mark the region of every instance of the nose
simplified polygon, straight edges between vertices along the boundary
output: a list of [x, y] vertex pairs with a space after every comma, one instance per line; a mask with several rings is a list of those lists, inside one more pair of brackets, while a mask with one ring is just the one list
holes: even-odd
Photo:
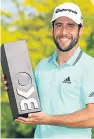
[[67, 34], [67, 30], [65, 26], [62, 26], [61, 33], [63, 35]]

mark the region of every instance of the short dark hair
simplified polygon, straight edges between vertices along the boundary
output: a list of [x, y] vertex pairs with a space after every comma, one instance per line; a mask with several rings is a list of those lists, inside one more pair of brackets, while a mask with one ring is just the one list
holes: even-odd
[[54, 27], [55, 19], [52, 23], [53, 28]]
[[81, 22], [79, 25], [78, 23], [78, 30], [79, 28], [79, 31], [82, 26]]

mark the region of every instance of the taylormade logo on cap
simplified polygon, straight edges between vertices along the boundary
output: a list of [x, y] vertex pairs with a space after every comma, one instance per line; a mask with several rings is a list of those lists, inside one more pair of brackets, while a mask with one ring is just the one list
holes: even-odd
[[82, 24], [83, 26], [83, 19], [82, 14], [80, 9], [76, 4], [70, 3], [63, 3], [65, 4], [61, 4], [55, 8], [51, 22], [52, 22], [58, 18], [61, 17], [65, 16], [66, 17], [70, 18], [71, 19], [78, 24]]
[[77, 12], [70, 9], [58, 9], [57, 8], [56, 13], [64, 11], [72, 12], [76, 14], [77, 14]]

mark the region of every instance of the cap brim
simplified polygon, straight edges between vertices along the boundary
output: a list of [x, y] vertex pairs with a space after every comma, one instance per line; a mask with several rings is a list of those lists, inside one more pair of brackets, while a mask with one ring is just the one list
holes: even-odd
[[53, 17], [51, 21], [49, 22], [52, 22], [57, 19], [61, 17], [67, 17], [73, 20], [75, 23], [80, 24], [80, 23], [83, 24], [81, 21], [80, 19], [79, 21], [79, 17], [78, 19], [76, 15], [74, 16], [70, 14], [66, 13], [67, 14], [63, 13], [65, 14], [58, 14], [57, 16]]

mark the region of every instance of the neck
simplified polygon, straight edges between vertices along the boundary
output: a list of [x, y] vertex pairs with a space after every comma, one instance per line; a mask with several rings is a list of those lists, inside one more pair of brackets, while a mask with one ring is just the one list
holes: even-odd
[[70, 58], [76, 50], [78, 47], [78, 45], [76, 45], [76, 46], [71, 49], [71, 50], [67, 52], [63, 52], [59, 50], [57, 50], [58, 55], [57, 58], [57, 62], [59, 65], [60, 66], [69, 60]]

